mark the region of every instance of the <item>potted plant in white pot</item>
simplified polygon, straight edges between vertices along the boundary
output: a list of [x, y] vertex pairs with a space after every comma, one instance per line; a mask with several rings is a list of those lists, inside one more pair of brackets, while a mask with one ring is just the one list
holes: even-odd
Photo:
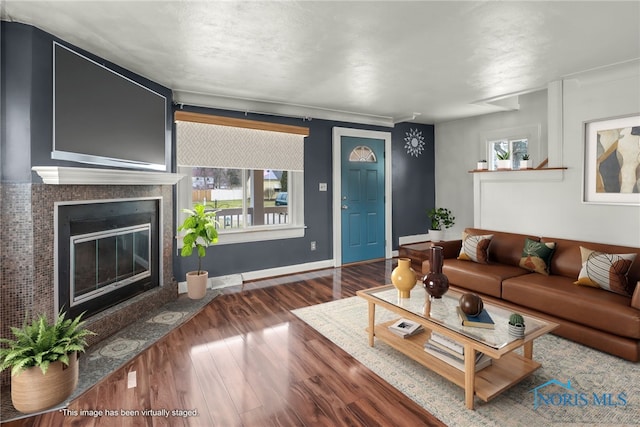
[[66, 318], [66, 313], [60, 311], [55, 322], [49, 322], [46, 315], [41, 315], [29, 324], [25, 322], [21, 328], [10, 327], [15, 339], [0, 338], [0, 343], [5, 345], [0, 351], [0, 371], [11, 367], [11, 392], [12, 402], [16, 410], [25, 413], [33, 413], [49, 408], [62, 402], [70, 396], [77, 386], [79, 373], [78, 362], [78, 352], [84, 352], [86, 345], [85, 337], [96, 334], [82, 327], [81, 315], [72, 320]]
[[501, 153], [500, 152], [496, 154], [497, 158], [497, 169], [502, 170], [509, 169], [513, 168], [512, 167], [510, 156], [510, 151], [505, 151], [507, 152]]
[[522, 159], [520, 162], [520, 169], [528, 169], [529, 167], [529, 163], [530, 155], [528, 154], [523, 154]]
[[195, 248], [198, 259], [198, 270], [187, 272], [186, 275], [188, 296], [192, 299], [199, 299], [203, 298], [206, 292], [208, 277], [208, 272], [202, 270], [201, 261], [206, 254], [206, 250], [209, 246], [218, 242], [217, 222], [216, 217], [217, 211], [206, 210], [206, 205], [197, 203], [193, 209], [184, 209], [183, 212], [189, 215], [178, 228], [178, 232], [182, 231], [186, 232], [182, 238], [183, 246], [181, 250], [181, 256], [186, 257], [191, 256]]
[[450, 210], [446, 208], [432, 208], [428, 213], [431, 225], [429, 231], [430, 241], [442, 241], [444, 238], [444, 230], [453, 226], [455, 222], [455, 218]]
[[525, 323], [524, 319], [522, 315], [518, 313], [512, 313], [509, 318], [508, 325], [508, 331], [509, 335], [517, 339], [524, 338], [525, 332]]

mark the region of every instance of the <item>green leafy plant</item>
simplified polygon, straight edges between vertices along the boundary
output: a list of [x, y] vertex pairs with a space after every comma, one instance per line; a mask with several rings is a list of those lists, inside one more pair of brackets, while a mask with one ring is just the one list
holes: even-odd
[[192, 255], [194, 248], [197, 249], [198, 261], [198, 276], [201, 272], [201, 260], [206, 254], [206, 250], [209, 246], [218, 242], [218, 233], [217, 231], [218, 223], [216, 219], [217, 211], [206, 210], [206, 205], [202, 204], [196, 204], [193, 209], [182, 209], [188, 216], [178, 228], [177, 231], [185, 231], [183, 238], [183, 246], [181, 250], [181, 256], [187, 257]]
[[85, 337], [96, 334], [84, 328], [81, 318], [84, 313], [79, 315], [73, 320], [66, 318], [66, 312], [60, 311], [55, 322], [50, 323], [45, 315], [41, 315], [30, 323], [25, 322], [21, 328], [10, 327], [15, 339], [0, 338], [0, 343], [8, 346], [0, 349], [0, 371], [12, 367], [11, 375], [15, 375], [30, 367], [38, 366], [45, 375], [50, 364], [59, 361], [68, 366], [69, 362], [69, 355], [75, 352], [83, 352], [86, 345]]
[[523, 160], [528, 160], [530, 159], [530, 155], [528, 154], [523, 154], [522, 159]]
[[450, 210], [445, 208], [433, 208], [427, 212], [431, 222], [431, 230], [440, 230], [452, 227], [455, 222], [455, 218]]
[[524, 326], [524, 319], [522, 315], [518, 313], [512, 313], [509, 318], [509, 324], [515, 326]]
[[500, 160], [509, 160], [510, 156], [510, 152], [508, 151], [502, 153], [500, 152], [496, 153], [497, 158]]

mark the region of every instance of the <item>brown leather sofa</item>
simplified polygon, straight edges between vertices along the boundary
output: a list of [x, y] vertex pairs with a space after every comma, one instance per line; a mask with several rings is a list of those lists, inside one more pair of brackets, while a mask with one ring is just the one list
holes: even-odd
[[[489, 264], [483, 264], [457, 259], [462, 245], [462, 240], [438, 242], [432, 244], [443, 247], [444, 258], [443, 273], [449, 278], [450, 286], [477, 293], [485, 299], [506, 305], [512, 309], [542, 317], [560, 325], [553, 333], [560, 336], [634, 362], [640, 361], [640, 248], [525, 235], [473, 228], [469, 228], [464, 231], [472, 235], [494, 235], [488, 248]], [[637, 253], [636, 258], [627, 274], [629, 283], [636, 285], [632, 297], [625, 296], [602, 289], [574, 284], [582, 267], [580, 246], [602, 252], [613, 254]], [[542, 242], [556, 242], [556, 248], [551, 260], [549, 275], [531, 272], [519, 266], [526, 237]], [[422, 264], [422, 273], [429, 272], [429, 259]]]

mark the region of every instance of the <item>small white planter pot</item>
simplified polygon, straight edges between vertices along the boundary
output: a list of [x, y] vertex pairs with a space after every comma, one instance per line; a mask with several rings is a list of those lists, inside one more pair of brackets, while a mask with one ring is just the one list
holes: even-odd
[[529, 160], [521, 160], [520, 163], [520, 169], [528, 169], [530, 167], [529, 162]]
[[512, 169], [512, 163], [510, 159], [506, 160], [497, 160], [497, 169], [502, 170], [507, 170]]
[[516, 325], [508, 324], [508, 332], [510, 336], [517, 339], [521, 339], [524, 338], [525, 334], [525, 325], [519, 325], [521, 324]]
[[428, 236], [429, 234], [430, 241], [443, 241], [444, 239], [444, 230], [433, 230], [429, 229]]
[[487, 162], [477, 162], [477, 170], [486, 170], [487, 168]]

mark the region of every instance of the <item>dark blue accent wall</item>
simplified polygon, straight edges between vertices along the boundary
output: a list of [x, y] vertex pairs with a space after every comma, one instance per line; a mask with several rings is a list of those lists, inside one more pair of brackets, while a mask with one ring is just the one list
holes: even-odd
[[[393, 193], [392, 215], [394, 224], [392, 232], [394, 248], [398, 247], [398, 237], [423, 234], [427, 233], [429, 224], [427, 215], [427, 211], [435, 206], [434, 141], [434, 126], [411, 123], [398, 123], [392, 131], [393, 173], [392, 171]], [[409, 154], [406, 145], [408, 136], [417, 134], [423, 137], [424, 143], [422, 153], [416, 156]]]
[[31, 182], [31, 113], [33, 84], [32, 79], [32, 70], [33, 54], [32, 44], [34, 28], [29, 26], [2, 22], [0, 26], [0, 92], [1, 96], [0, 123], [0, 158], [1, 162], [0, 166], [2, 181], [16, 183]]
[[[305, 140], [305, 236], [301, 238], [215, 246], [211, 247], [203, 263], [211, 277], [229, 274], [267, 269], [332, 259], [332, 133], [334, 126], [392, 132], [392, 203], [393, 221], [392, 226], [392, 249], [397, 249], [399, 236], [425, 234], [427, 227], [426, 210], [434, 206], [434, 128], [430, 125], [403, 123], [391, 128], [317, 119], [304, 122], [300, 119], [194, 107], [184, 107], [188, 110], [218, 115], [309, 127], [311, 133]], [[31, 173], [30, 167], [47, 165], [89, 167], [88, 165], [52, 160], [50, 156], [52, 145], [52, 41], [65, 42], [33, 27], [21, 24], [2, 22], [2, 181], [41, 182], [39, 177]], [[418, 129], [425, 138], [424, 151], [417, 157], [407, 154], [405, 136], [412, 129]], [[197, 261], [196, 257], [182, 258], [176, 253], [174, 257], [174, 274], [177, 280], [182, 281], [186, 272], [195, 269]], [[171, 99], [171, 90], [112, 64], [107, 64], [130, 78], [141, 82]], [[328, 183], [328, 191], [320, 192], [317, 185], [321, 182]], [[310, 241], [317, 241], [317, 250], [310, 251]], [[84, 54], [102, 63], [106, 61], [80, 50]], [[171, 162], [175, 165], [175, 137]]]
[[[333, 259], [332, 198], [332, 133], [334, 127], [343, 127], [392, 132], [392, 223], [393, 248], [397, 249], [399, 236], [427, 233], [427, 221], [426, 210], [434, 206], [434, 126], [402, 122], [393, 128], [315, 119], [304, 121], [298, 119], [186, 106], [183, 110], [230, 117], [309, 127], [309, 135], [305, 140], [305, 218], [306, 232], [303, 238], [214, 246], [209, 248], [202, 267], [209, 272], [210, 277]], [[418, 130], [424, 138], [424, 151], [418, 156], [410, 156], [405, 147], [405, 136], [412, 129]], [[180, 281], [186, 272], [197, 269], [197, 257], [185, 258], [177, 257], [174, 266], [175, 275]], [[328, 192], [318, 192], [319, 182], [328, 182]], [[310, 251], [310, 241], [317, 241], [317, 251]]]
[[172, 93], [170, 89], [165, 87], [70, 44], [32, 26], [1, 21], [1, 43], [2, 107], [2, 180], [8, 182], [28, 182], [41, 183], [41, 178], [31, 171], [31, 166], [101, 167], [105, 167], [51, 159], [53, 126], [53, 41], [58, 42], [130, 79], [163, 95], [168, 99], [166, 128], [170, 129], [172, 125], [172, 114], [171, 107]]

